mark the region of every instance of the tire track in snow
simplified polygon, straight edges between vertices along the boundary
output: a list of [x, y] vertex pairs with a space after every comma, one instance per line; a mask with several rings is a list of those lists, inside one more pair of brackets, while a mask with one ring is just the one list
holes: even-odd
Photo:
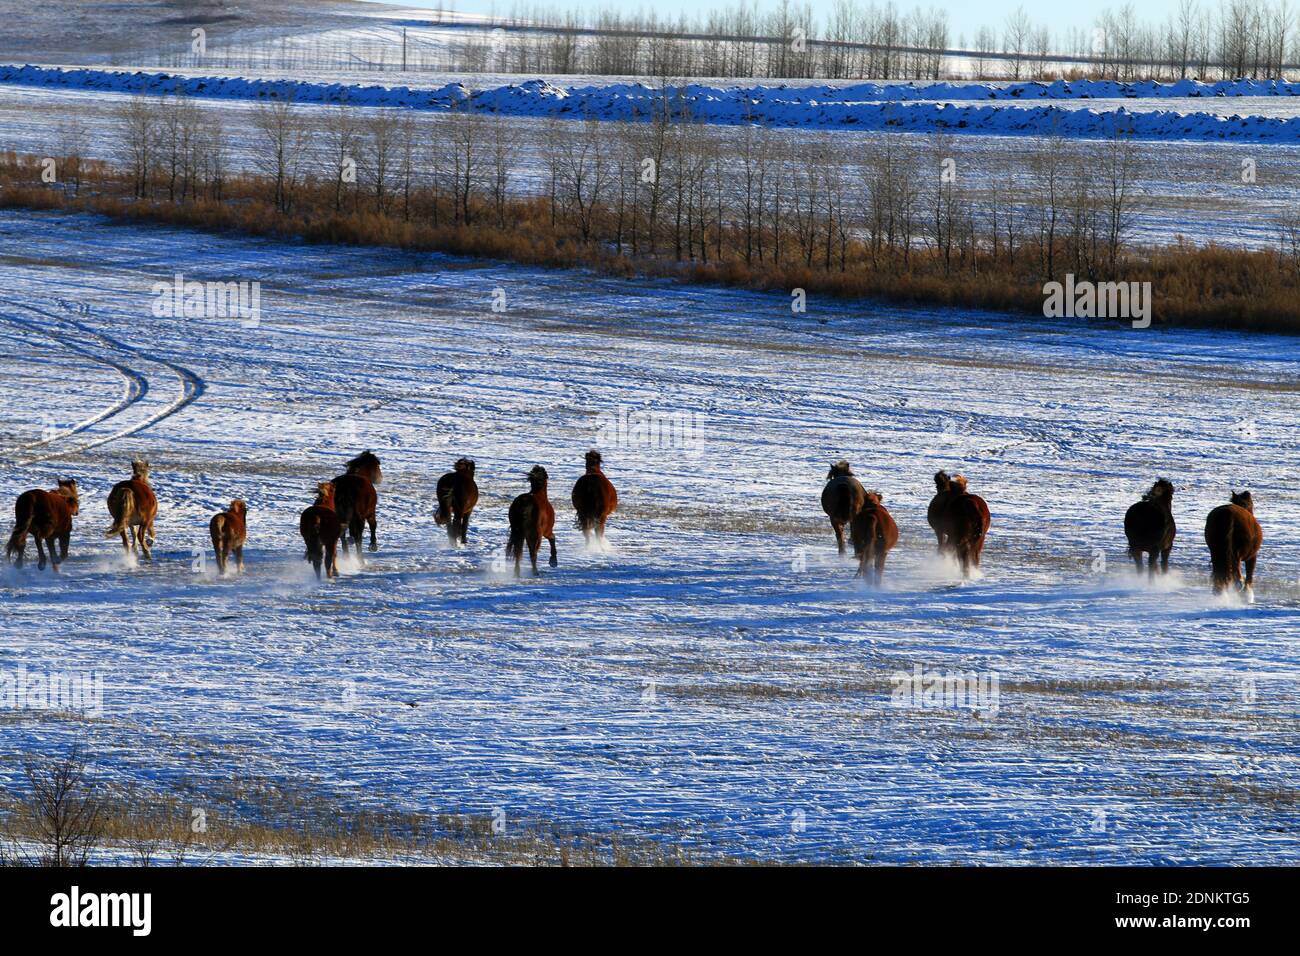
[[[0, 305], [23, 310], [72, 328], [135, 362], [142, 361], [162, 365], [177, 377], [181, 388], [177, 397], [161, 410], [139, 423], [77, 447], [14, 460], [14, 464], [22, 466], [79, 453], [137, 434], [170, 417], [194, 402], [206, 390], [202, 378], [187, 368], [126, 345], [75, 320], [36, 306], [0, 298]], [[0, 316], [14, 324], [46, 335], [68, 349], [114, 367], [131, 383], [123, 400], [108, 410], [58, 435], [9, 451], [21, 454], [82, 432], [121, 413], [141, 401], [149, 391], [150, 382], [146, 374], [124, 363], [100, 356], [72, 343], [58, 332], [9, 316]], [[68, 304], [60, 301], [62, 308], [68, 308]]]

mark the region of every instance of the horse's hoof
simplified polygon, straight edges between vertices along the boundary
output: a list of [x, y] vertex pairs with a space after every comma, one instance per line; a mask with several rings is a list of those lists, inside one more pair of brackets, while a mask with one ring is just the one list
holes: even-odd
[[377, 544], [370, 544], [368, 550], [371, 552], [377, 552], [378, 549]]

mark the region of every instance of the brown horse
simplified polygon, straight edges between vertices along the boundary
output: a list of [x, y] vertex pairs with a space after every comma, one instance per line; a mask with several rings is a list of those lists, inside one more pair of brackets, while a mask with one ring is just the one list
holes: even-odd
[[210, 534], [220, 575], [225, 574], [229, 557], [232, 551], [235, 557], [237, 573], [243, 573], [242, 551], [246, 537], [246, 518], [247, 506], [243, 500], [237, 499], [231, 502], [228, 510], [214, 516], [210, 522]]
[[967, 491], [967, 478], [956, 474], [949, 481], [949, 499], [940, 518], [940, 525], [946, 529], [947, 539], [946, 546], [952, 550], [960, 564], [963, 578], [969, 578], [971, 567], [979, 568], [986, 536], [991, 520], [990, 513], [986, 503], [982, 498]]
[[1172, 511], [1173, 484], [1164, 478], [1158, 478], [1141, 500], [1130, 507], [1125, 515], [1124, 527], [1128, 542], [1128, 552], [1140, 573], [1142, 566], [1142, 557], [1145, 552], [1148, 556], [1148, 576], [1153, 578], [1156, 572], [1156, 563], [1159, 556], [1161, 573], [1167, 573], [1169, 556], [1176, 536], [1176, 527]]
[[53, 572], [57, 572], [61, 563], [67, 557], [73, 517], [79, 513], [79, 494], [75, 479], [58, 480], [58, 487], [51, 491], [36, 489], [25, 492], [18, 497], [15, 507], [15, 526], [6, 546], [6, 555], [14, 559], [15, 565], [20, 567], [23, 563], [28, 533], [34, 537], [38, 554], [38, 568], [43, 570], [47, 564], [46, 547]]
[[436, 524], [447, 527], [449, 543], [466, 545], [470, 514], [478, 501], [478, 489], [475, 479], [476, 464], [472, 459], [460, 458], [454, 465], [454, 470], [443, 475], [438, 481], [436, 490], [438, 505], [435, 515]]
[[305, 559], [312, 563], [317, 577], [320, 578], [322, 562], [325, 566], [326, 577], [338, 577], [337, 562], [337, 546], [341, 536], [342, 526], [335, 508], [335, 485], [331, 482], [322, 482], [317, 487], [317, 497], [314, 504], [303, 511], [300, 518], [300, 531], [306, 546]]
[[[350, 533], [352, 543], [356, 548], [357, 558], [361, 561], [361, 541], [364, 523], [368, 523], [370, 536], [369, 551], [377, 551], [376, 526], [377, 496], [375, 486], [382, 482], [382, 472], [379, 460], [371, 451], [367, 451], [346, 463], [347, 473], [334, 479], [337, 514], [342, 527]], [[348, 542], [346, 534], [342, 539], [344, 553], [348, 552]]]
[[948, 506], [954, 496], [952, 480], [946, 471], [941, 470], [934, 475], [936, 491], [927, 509], [927, 520], [936, 534], [938, 550], [941, 554], [949, 549], [950, 531], [946, 515]]
[[[1249, 491], [1231, 493], [1231, 503], [1217, 507], [1208, 514], [1205, 530], [1205, 539], [1211, 553], [1214, 590], [1216, 594], [1225, 590], [1231, 582], [1235, 588], [1249, 598], [1252, 593], [1255, 564], [1263, 539], [1262, 528], [1253, 513], [1253, 499]], [[1244, 582], [1241, 573], [1242, 563], [1245, 568]]]
[[853, 548], [859, 559], [858, 577], [867, 577], [869, 565], [872, 569], [873, 582], [877, 587], [882, 583], [884, 566], [887, 554], [896, 544], [899, 536], [898, 527], [887, 509], [881, 503], [882, 497], [879, 491], [867, 491], [863, 506], [854, 517], [851, 526], [851, 536]]
[[120, 534], [125, 552], [131, 553], [138, 547], [145, 559], [152, 560], [151, 546], [155, 539], [154, 524], [158, 509], [158, 503], [149, 481], [149, 466], [147, 461], [137, 460], [132, 463], [133, 478], [117, 483], [110, 492], [107, 504], [114, 524], [104, 534], [109, 538]]
[[831, 523], [836, 539], [839, 554], [845, 554], [845, 528], [850, 527], [853, 520], [865, 503], [865, 489], [853, 474], [848, 460], [840, 460], [831, 466], [821, 496], [821, 504]]
[[538, 574], [537, 555], [542, 537], [550, 543], [550, 567], [556, 567], [558, 563], [554, 530], [555, 512], [547, 497], [548, 474], [542, 466], [534, 466], [528, 474], [530, 491], [517, 497], [512, 503], [508, 512], [510, 529], [506, 550], [506, 557], [514, 559], [515, 576], [519, 576], [523, 545], [527, 544], [534, 575]]
[[577, 527], [583, 532], [585, 542], [589, 544], [591, 535], [595, 534], [599, 543], [604, 543], [607, 518], [617, 509], [617, 491], [602, 470], [602, 457], [598, 451], [591, 450], [585, 456], [586, 472], [575, 482], [571, 498], [576, 514]]

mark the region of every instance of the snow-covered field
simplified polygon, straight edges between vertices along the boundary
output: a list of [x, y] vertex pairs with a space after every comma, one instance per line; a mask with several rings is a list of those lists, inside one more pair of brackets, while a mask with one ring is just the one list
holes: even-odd
[[[759, 124], [778, 128], [943, 131], [966, 134], [1035, 135], [1105, 138], [1120, 132], [1140, 139], [1300, 143], [1300, 84], [1239, 80], [1220, 83], [1122, 84], [1111, 82], [984, 84], [861, 83], [839, 86], [711, 84], [668, 86], [675, 105], [697, 121], [723, 125]], [[181, 94], [207, 99], [238, 100], [289, 99], [297, 103], [395, 107], [442, 112], [467, 107], [505, 117], [642, 120], [654, 114], [665, 93], [659, 83], [606, 81], [588, 85], [534, 78], [494, 86], [463, 75], [438, 84], [421, 76], [416, 86], [368, 81], [354, 74], [315, 76], [285, 75], [263, 76], [245, 71], [139, 71], [13, 65], [0, 67], [0, 85], [131, 94]]]
[[[679, 287], [380, 251], [259, 242], [105, 224], [91, 218], [0, 213], [1, 499], [74, 475], [83, 503], [63, 573], [0, 570], [0, 670], [103, 673], [102, 714], [0, 713], [0, 752], [49, 753], [80, 739], [106, 777], [196, 801], [240, 778], [279, 781], [334, 805], [528, 820], [760, 860], [992, 863], [1299, 863], [1300, 438], [1295, 427], [1300, 351], [1295, 339], [1118, 327], [822, 302], [792, 316], [788, 297]], [[295, 523], [315, 484], [367, 446], [383, 459], [378, 551], [324, 584], [303, 563]], [[838, 558], [817, 498], [828, 463], [844, 455], [885, 497], [903, 532], [880, 592], [855, 584], [853, 563]], [[1253, 490], [1266, 536], [1253, 606], [1211, 596], [1201, 529], [1205, 513], [1242, 485]], [[983, 577], [964, 583], [936, 560], [924, 513], [937, 467], [962, 469], [994, 513]], [[507, 506], [536, 462], [549, 468], [558, 517], [560, 567], [517, 581], [499, 569]], [[1158, 474], [1174, 479], [1180, 531], [1170, 578], [1150, 587], [1123, 558], [1122, 513]], [[133, 567], [107, 539], [106, 493], [138, 454], [149, 457], [161, 505], [155, 562]], [[260, 321], [155, 318], [152, 285], [179, 273], [192, 280], [261, 281]], [[567, 496], [591, 445], [600, 445], [622, 500], [605, 553], [584, 551]], [[450, 549], [433, 521], [435, 479], [461, 454], [476, 458], [482, 495], [466, 549]], [[249, 501], [251, 538], [244, 577], [221, 580], [196, 562], [210, 515], [236, 495]], [[979, 710], [896, 705], [896, 674], [964, 674], [999, 692]], [[653, 410], [695, 428], [656, 446], [610, 425]], [[0, 783], [21, 792], [19, 765], [2, 759]]]

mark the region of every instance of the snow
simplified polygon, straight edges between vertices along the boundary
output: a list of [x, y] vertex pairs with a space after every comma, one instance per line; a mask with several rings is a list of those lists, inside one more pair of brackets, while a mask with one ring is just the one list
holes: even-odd
[[[788, 296], [684, 287], [394, 252], [259, 241], [108, 224], [90, 217], [0, 212], [0, 375], [7, 413], [0, 425], [0, 499], [75, 475], [83, 502], [63, 572], [0, 569], [0, 670], [105, 672], [104, 713], [94, 719], [26, 710], [0, 715], [0, 751], [51, 753], [80, 739], [109, 781], [202, 796], [239, 779], [280, 779], [345, 807], [492, 814], [761, 860], [1001, 863], [1296, 863], [1300, 605], [1300, 451], [1295, 424], [1300, 348], [1291, 338], [1013, 318], [811, 299], [808, 316], [791, 316]], [[383, 459], [378, 550], [334, 582], [317, 582], [303, 562], [295, 522], [316, 483], [367, 446]], [[567, 495], [604, 416], [624, 410], [696, 414], [704, 423], [701, 449], [612, 442], [601, 449], [621, 499], [606, 552], [583, 551]], [[878, 593], [855, 583], [853, 563], [839, 559], [817, 499], [828, 463], [843, 456], [883, 495], [903, 531]], [[924, 515], [936, 467], [963, 469], [994, 515], [982, 576], [965, 584], [936, 559]], [[1211, 595], [1200, 522], [1240, 486], [1251, 488], [1266, 535], [1254, 604]], [[507, 506], [536, 462], [550, 470], [560, 565], [519, 581], [499, 570]], [[1127, 570], [1122, 513], [1159, 474], [1174, 479], [1180, 531], [1170, 576], [1153, 587]], [[161, 505], [154, 564], [130, 565], [108, 539], [104, 496], [135, 455], [148, 456]], [[153, 316], [151, 286], [175, 276], [262, 282], [261, 324]], [[914, 668], [1000, 677], [997, 713], [892, 707], [891, 676]], [[476, 458], [482, 496], [465, 549], [451, 549], [432, 519], [434, 482], [462, 454]], [[242, 579], [193, 570], [209, 516], [235, 496], [249, 501], [250, 541]], [[0, 786], [23, 789], [17, 762], [2, 760]], [[505, 290], [507, 311], [491, 311], [494, 290]]]
[[[840, 88], [827, 86], [727, 87], [693, 84], [665, 89], [697, 121], [726, 125], [757, 124], [791, 128], [929, 131], [1103, 138], [1124, 132], [1140, 139], [1300, 143], [1300, 116], [1248, 114], [1117, 107], [1100, 111], [1079, 105], [1083, 100], [1187, 100], [1202, 97], [1291, 97], [1300, 92], [1300, 84], [1239, 80], [1205, 85], [1194, 82], [1121, 84], [1104, 81], [1009, 84], [938, 83], [926, 85], [865, 83]], [[475, 90], [459, 81], [432, 88], [219, 75], [24, 66], [0, 67], [0, 84], [111, 93], [184, 94], [195, 97], [238, 100], [289, 99], [301, 104], [334, 104], [444, 111], [465, 106], [503, 116], [633, 120], [652, 116], [665, 91], [639, 82], [566, 87], [541, 79]], [[1071, 105], [1017, 105], [1029, 101], [1060, 101]]]

